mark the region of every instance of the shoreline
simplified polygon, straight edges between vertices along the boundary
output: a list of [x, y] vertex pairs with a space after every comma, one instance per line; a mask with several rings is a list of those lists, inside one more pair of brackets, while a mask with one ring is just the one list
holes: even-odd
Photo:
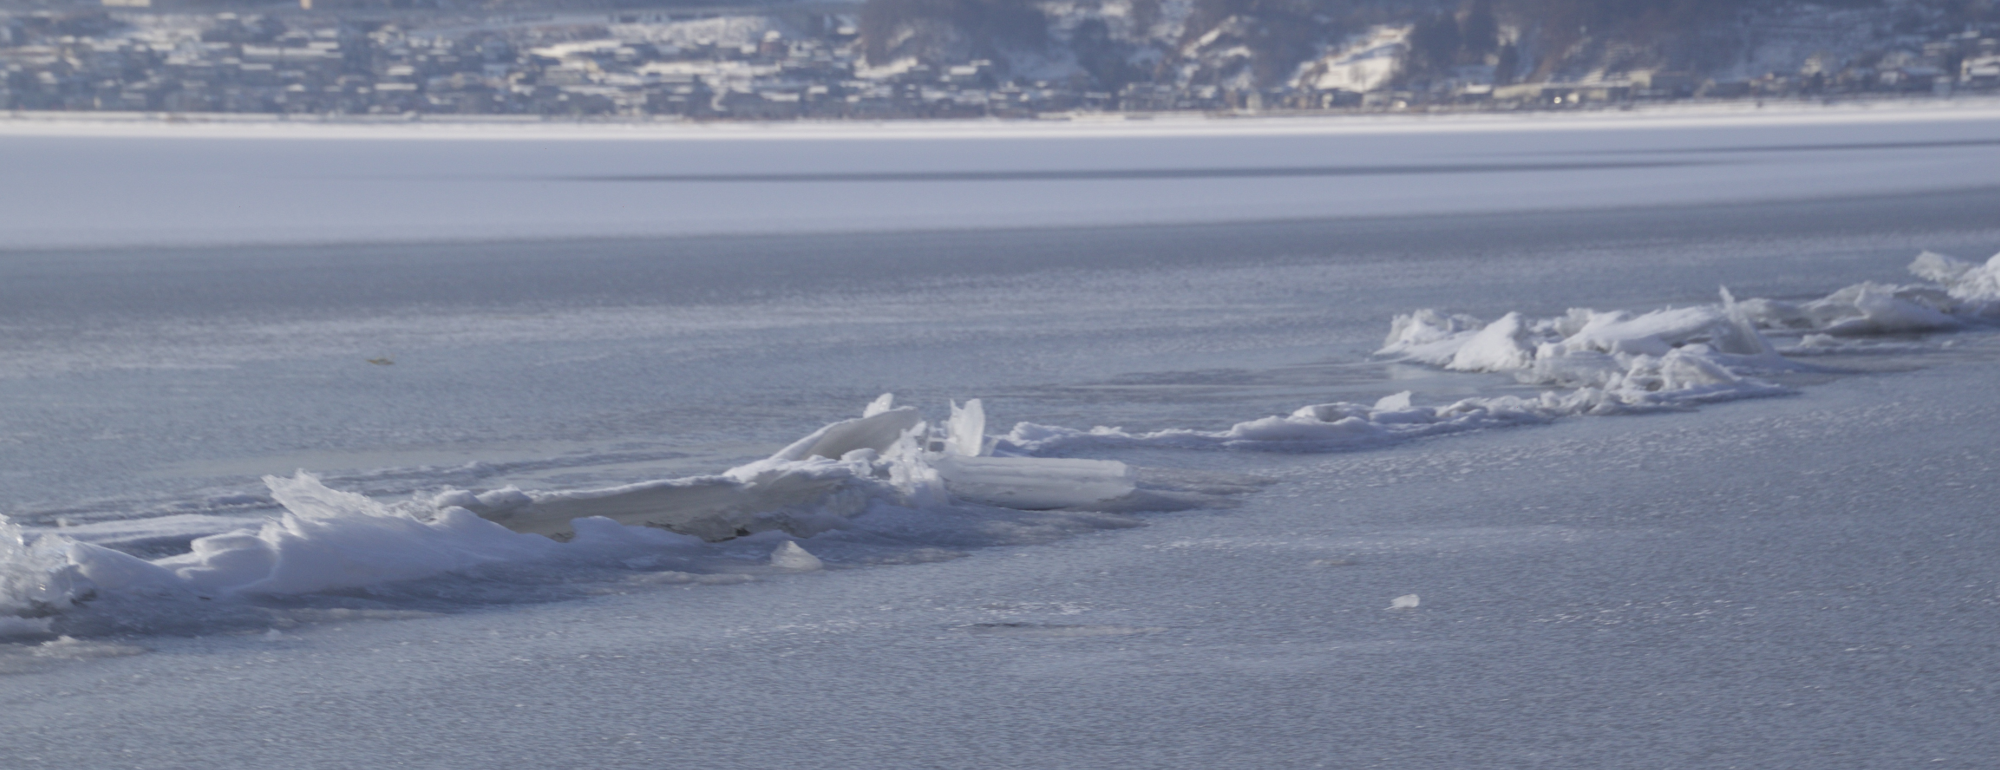
[[1029, 119], [965, 119], [866, 121], [713, 122], [646, 118], [571, 120], [529, 116], [432, 115], [397, 116], [49, 111], [0, 111], [0, 137], [19, 136], [274, 139], [614, 140], [969, 139], [1104, 136], [1311, 135], [1549, 131], [1804, 124], [1858, 124], [2000, 119], [2000, 95], [1941, 99], [1856, 100], [1835, 102], [1767, 100], [1661, 104], [1560, 111], [1487, 111], [1221, 114], [1209, 113], [1076, 113]]

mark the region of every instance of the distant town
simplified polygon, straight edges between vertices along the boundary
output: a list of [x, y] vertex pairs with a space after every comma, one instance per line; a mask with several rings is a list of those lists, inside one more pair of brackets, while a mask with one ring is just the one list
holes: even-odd
[[913, 48], [913, 28], [870, 18], [864, 4], [539, 11], [337, 8], [231, 10], [155, 7], [147, 0], [105, 0], [104, 7], [0, 8], [0, 110], [181, 114], [220, 113], [314, 116], [510, 116], [514, 119], [595, 118], [718, 120], [1018, 118], [1085, 113], [1114, 113], [1578, 109], [1676, 100], [1823, 99], [2000, 93], [2000, 24], [1933, 19], [1856, 36], [1842, 10], [1760, 21], [1773, 30], [1730, 54], [1729, 67], [1676, 68], [1667, 54], [1619, 67], [1535, 56], [1532, 37], [1480, 2], [1405, 23], [1349, 23], [1278, 58], [1257, 46], [1242, 13], [1204, 22], [1196, 8], [1177, 22], [1123, 0], [1036, 6], [1042, 37]]

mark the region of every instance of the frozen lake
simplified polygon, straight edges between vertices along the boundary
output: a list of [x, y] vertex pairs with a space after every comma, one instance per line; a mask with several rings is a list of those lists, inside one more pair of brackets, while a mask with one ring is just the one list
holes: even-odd
[[[1415, 121], [777, 130], [643, 135], [608, 129], [0, 127], [0, 507], [27, 546], [0, 551], [0, 751], [50, 766], [1327, 767], [1983, 767], [2000, 754], [2000, 579], [1993, 485], [2000, 348], [1980, 266], [1910, 273], [1924, 249], [1980, 263], [2000, 248], [2000, 109], [1930, 109]], [[604, 523], [567, 542], [437, 525], [447, 490], [561, 495], [742, 467], [887, 393], [934, 422], [979, 397], [1000, 452], [1125, 462], [1149, 502], [1026, 512], [876, 490], [823, 505], [824, 521], [714, 543]], [[398, 510], [336, 496], [287, 534], [194, 542], [281, 514], [260, 477], [304, 471]], [[1438, 326], [1444, 358], [1376, 354], [1397, 316], [1425, 309], [1522, 327], [1513, 337]], [[822, 568], [770, 557], [792, 540]]]

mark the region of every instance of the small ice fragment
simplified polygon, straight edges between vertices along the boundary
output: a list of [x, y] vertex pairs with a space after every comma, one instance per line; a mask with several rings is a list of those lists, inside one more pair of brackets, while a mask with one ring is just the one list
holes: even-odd
[[1909, 272], [1932, 282], [1949, 285], [1957, 283], [1965, 279], [1968, 274], [1978, 269], [1980, 265], [1924, 249], [1908, 267]]
[[1510, 312], [1473, 335], [1453, 356], [1445, 368], [1456, 371], [1479, 371], [1502, 372], [1529, 368], [1534, 363], [1535, 349], [1528, 342], [1531, 331], [1528, 324], [1518, 312]]
[[1394, 598], [1391, 604], [1387, 609], [1395, 610], [1400, 609], [1409, 609], [1419, 607], [1419, 596], [1415, 594], [1409, 594]]
[[533, 502], [529, 496], [516, 487], [510, 485], [501, 489], [493, 490], [476, 495], [476, 499], [485, 509], [493, 511], [507, 511], [527, 506]]
[[814, 457], [837, 459], [855, 449], [867, 447], [880, 452], [885, 451], [911, 429], [923, 422], [917, 410], [906, 407], [877, 412], [866, 417], [832, 423], [801, 439], [772, 456], [771, 460], [786, 461], [799, 461]]
[[1025, 510], [1041, 510], [1088, 505], [1132, 494], [1135, 488], [1130, 469], [1120, 461], [1061, 458], [1002, 457], [976, 457], [947, 454], [930, 461], [953, 496], [965, 501]]
[[863, 418], [872, 417], [890, 411], [894, 408], [894, 400], [893, 393], [884, 393], [879, 396], [864, 409]]
[[1372, 409], [1376, 411], [1400, 411], [1410, 409], [1412, 405], [1411, 398], [1413, 393], [1408, 390], [1379, 398]]
[[770, 556], [770, 563], [777, 568], [796, 571], [815, 571], [823, 568], [823, 564], [821, 560], [792, 541], [786, 541], [773, 550]]
[[431, 502], [432, 506], [439, 509], [450, 507], [458, 507], [470, 509], [479, 508], [481, 504], [476, 494], [467, 490], [454, 489], [436, 495]]
[[947, 424], [946, 452], [966, 457], [977, 457], [983, 453], [985, 416], [980, 398], [968, 399], [963, 408], [955, 402], [951, 402], [951, 416]]

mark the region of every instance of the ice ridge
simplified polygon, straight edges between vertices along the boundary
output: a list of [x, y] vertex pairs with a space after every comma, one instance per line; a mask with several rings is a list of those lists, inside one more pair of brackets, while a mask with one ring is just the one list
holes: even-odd
[[[1573, 416], [1641, 413], [1792, 392], [1764, 378], [1804, 368], [1786, 355], [1832, 349], [1869, 336], [1945, 330], [2000, 321], [2000, 255], [1979, 264], [1925, 251], [1910, 266], [1920, 285], [1855, 284], [1813, 301], [1737, 300], [1725, 289], [1716, 304], [1638, 312], [1579, 309], [1543, 319], [1510, 312], [1490, 322], [1426, 309], [1394, 317], [1379, 356], [1453, 371], [1502, 373], [1545, 389], [1533, 397], [1499, 395], [1421, 406], [1408, 391], [1367, 403], [1322, 403], [1216, 430], [1173, 429], [1138, 434], [1104, 426], [1087, 430], [1022, 423], [1003, 436], [989, 436], [982, 402], [952, 403], [949, 418], [934, 422], [885, 394], [856, 417], [828, 424], [765, 458], [716, 474], [585, 490], [452, 490], [395, 504], [328, 487], [310, 473], [263, 479], [283, 513], [250, 527], [195, 538], [188, 553], [151, 560], [49, 531], [31, 531], [0, 518], [0, 638], [71, 633], [70, 616], [88, 607], [152, 605], [208, 611], [235, 600], [360, 590], [507, 565], [600, 563], [710, 565], [730, 540], [760, 547], [737, 567], [803, 573], [840, 559], [816, 545], [810, 554], [792, 539], [826, 537], [864, 523], [886, 541], [919, 544], [917, 551], [1000, 542], [1029, 542], [1053, 532], [1130, 524], [1118, 512], [1157, 509], [1169, 497], [1141, 487], [1134, 470], [1116, 461], [1038, 456], [1092, 447], [1129, 445], [1311, 451], [1360, 449], [1453, 432], [1545, 422]], [[1225, 484], [1234, 495], [1252, 487]], [[1798, 339], [1782, 348], [1771, 339]]]
[[[996, 443], [1001, 451], [1037, 454], [1099, 446], [1137, 445], [1302, 451], [1366, 449], [1437, 434], [1550, 421], [1570, 416], [1628, 414], [1691, 408], [1699, 404], [1788, 394], [1792, 389], [1765, 379], [1772, 375], [1815, 368], [1786, 356], [1854, 349], [1844, 340], [1955, 329], [2000, 319], [2000, 255], [1976, 264], [1926, 250], [1908, 268], [1931, 283], [1900, 285], [1861, 283], [1802, 304], [1761, 298], [1739, 301], [1724, 287], [1719, 303], [1638, 313], [1577, 308], [1553, 318], [1531, 318], [1512, 311], [1488, 323], [1475, 317], [1423, 309], [1395, 316], [1377, 357], [1429, 365], [1448, 371], [1504, 373], [1525, 384], [1550, 387], [1535, 397], [1499, 396], [1469, 398], [1442, 405], [1414, 406], [1407, 391], [1369, 405], [1341, 402], [1303, 406], [1287, 415], [1240, 422], [1222, 430], [1169, 429], [1138, 434], [1107, 426], [1084, 430], [1022, 422]], [[1798, 339], [1785, 349], [1772, 343], [1772, 335]]]
[[[43, 636], [75, 630], [57, 626], [67, 613], [112, 597], [167, 605], [304, 595], [381, 586], [499, 565], [676, 558], [693, 563], [718, 555], [710, 543], [767, 534], [811, 538], [871, 512], [889, 528], [905, 529], [909, 513], [944, 520], [980, 510], [1049, 511], [1055, 519], [1023, 520], [1025, 528], [1117, 526], [1121, 520], [1091, 513], [1136, 491], [1130, 469], [1118, 461], [990, 456], [980, 401], [952, 405], [952, 418], [934, 426], [910, 408], [895, 408], [886, 394], [859, 418], [834, 422], [765, 458], [718, 474], [579, 491], [457, 490], [395, 504], [328, 487], [310, 473], [263, 479], [282, 512], [258, 525], [193, 539], [189, 552], [152, 561], [50, 531], [34, 533], [0, 519], [0, 636]], [[822, 560], [787, 539], [762, 562], [784, 572], [817, 570]], [[1006, 516], [984, 516], [962, 522], [989, 535], [1007, 528]], [[944, 531], [933, 540], [965, 539]]]

